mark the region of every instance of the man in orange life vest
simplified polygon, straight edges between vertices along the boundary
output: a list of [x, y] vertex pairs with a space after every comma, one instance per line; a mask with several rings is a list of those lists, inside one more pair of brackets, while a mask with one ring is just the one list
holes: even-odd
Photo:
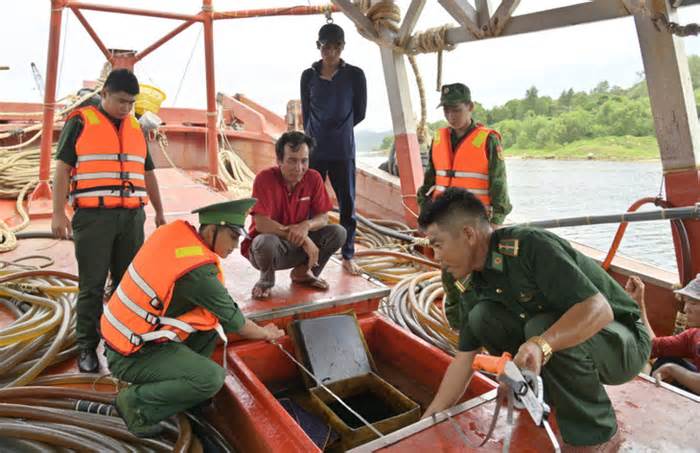
[[[55, 174], [53, 184], [53, 206], [52, 231], [59, 238], [69, 238], [72, 232], [79, 273], [76, 330], [79, 353], [78, 366], [82, 372], [94, 372], [99, 367], [95, 350], [99, 342], [97, 327], [103, 304], [105, 282], [109, 271], [115, 287], [144, 240], [144, 205], [151, 201], [156, 213], [155, 220], [157, 227], [165, 223], [153, 162], [150, 157], [146, 141], [138, 122], [131, 112], [139, 87], [137, 77], [128, 69], [119, 69], [111, 72], [105, 81], [99, 106], [87, 105], [76, 110], [69, 115], [59, 139]], [[70, 222], [65, 211], [67, 194], [75, 212]]]
[[[474, 108], [469, 88], [461, 82], [442, 86], [440, 103], [449, 127], [438, 129], [435, 133], [431, 146], [428, 166], [425, 173], [423, 185], [419, 189], [417, 195], [418, 203], [422, 209], [427, 200], [435, 199], [449, 187], [457, 187], [469, 190], [485, 205], [489, 214], [491, 224], [495, 227], [502, 224], [512, 208], [508, 194], [505, 162], [499, 133], [475, 122], [472, 116]], [[460, 300], [463, 296], [464, 288], [469, 286], [468, 281], [456, 283], [453, 277], [443, 270], [442, 278], [445, 295], [445, 310], [450, 325], [459, 331], [462, 313]]]
[[219, 258], [226, 258], [238, 245], [247, 211], [255, 203], [255, 199], [250, 198], [214, 204], [195, 210], [199, 215], [199, 230], [181, 219], [158, 228], [146, 241], [139, 251], [104, 309], [100, 322], [101, 332], [106, 344], [106, 355], [111, 373], [116, 377], [132, 384], [118, 394], [114, 405], [130, 431], [137, 436], [146, 437], [157, 435], [162, 429], [160, 422], [173, 415], [199, 405], [216, 394], [223, 385], [226, 374], [224, 369], [209, 358], [220, 336], [226, 342], [225, 332], [236, 332], [244, 338], [274, 341], [284, 333], [272, 324], [262, 327], [245, 318], [225, 288]]

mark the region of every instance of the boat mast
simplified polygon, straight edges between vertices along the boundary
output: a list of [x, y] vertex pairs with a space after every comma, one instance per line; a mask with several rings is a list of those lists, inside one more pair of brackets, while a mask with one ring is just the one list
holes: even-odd
[[57, 79], [57, 71], [59, 55], [59, 48], [63, 9], [65, 4], [63, 0], [51, 0], [50, 26], [47, 59], [43, 109], [42, 130], [40, 145], [40, 156], [39, 183], [31, 194], [28, 208], [30, 215], [50, 215], [52, 211], [51, 199], [52, 193], [49, 184], [52, 147], [55, 104], [55, 95]]
[[[49, 184], [54, 119], [57, 69], [59, 57], [59, 48], [63, 10], [68, 7], [75, 15], [113, 68], [124, 68], [133, 69], [135, 64], [196, 22], [202, 22], [204, 29], [204, 37], [207, 105], [206, 116], [206, 135], [208, 170], [207, 182], [214, 190], [227, 190], [226, 186], [219, 176], [218, 153], [218, 129], [216, 121], [216, 94], [213, 38], [213, 21], [221, 19], [238, 19], [271, 16], [290, 16], [323, 14], [336, 10], [325, 5], [269, 8], [216, 12], [213, 7], [213, 0], [202, 0], [202, 10], [195, 15], [91, 3], [74, 0], [51, 0], [51, 17], [47, 61], [47, 75], [44, 94], [42, 135], [41, 140], [40, 181], [30, 198], [29, 211], [31, 216], [50, 215], [52, 211], [51, 200], [52, 194]], [[109, 50], [81, 12], [87, 10], [155, 18], [181, 20], [181, 24], [140, 52]]]
[[204, 38], [207, 106], [206, 119], [206, 141], [208, 161], [208, 167], [209, 175], [207, 179], [208, 185], [216, 190], [226, 190], [226, 185], [221, 179], [218, 174], [218, 137], [217, 118], [216, 95], [213, 39], [213, 13], [212, 0], [203, 0], [202, 5], [201, 19], [204, 27]]

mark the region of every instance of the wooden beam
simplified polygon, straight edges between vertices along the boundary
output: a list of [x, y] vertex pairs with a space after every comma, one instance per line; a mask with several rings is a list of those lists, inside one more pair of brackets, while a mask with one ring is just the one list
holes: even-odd
[[483, 32], [486, 32], [490, 23], [491, 18], [495, 10], [494, 0], [475, 0], [475, 2], [478, 18], [478, 24], [480, 28]]
[[457, 22], [461, 26], [476, 39], [480, 38], [484, 35], [479, 26], [479, 21], [477, 11], [469, 4], [467, 0], [438, 0], [443, 7]]
[[[696, 103], [683, 38], [673, 35], [663, 28], [658, 29], [652, 21], [652, 17], [662, 13], [670, 21], [677, 22], [677, 14], [667, 0], [655, 0], [650, 3], [651, 15], [635, 14], [635, 21], [644, 68], [656, 133], [657, 141], [659, 145], [664, 176], [666, 198], [673, 206], [687, 206], [696, 204], [700, 198], [700, 173], [698, 165], [700, 161], [700, 126], [698, 122]], [[681, 284], [686, 284], [688, 279], [700, 271], [700, 222], [685, 220], [684, 224], [690, 246], [690, 275], [684, 275], [681, 265], [683, 245], [677, 234], [673, 234], [673, 238], [679, 270], [681, 270]]]
[[492, 36], [499, 36], [511, 18], [515, 10], [520, 3], [520, 0], [502, 0], [496, 11], [492, 17], [489, 24], [489, 29]]
[[403, 46], [408, 42], [425, 5], [426, 0], [413, 0], [410, 5], [405, 15], [398, 34], [398, 40], [399, 46]]
[[[691, 168], [695, 168], [700, 160], [697, 150], [700, 145], [700, 136], [695, 99], [689, 71], [687, 56], [684, 49], [683, 38], [674, 36], [665, 30], [657, 30], [650, 17], [635, 14], [635, 20], [654, 119], [659, 146], [662, 153], [661, 158], [664, 171]], [[676, 14], [670, 7], [661, 13], [668, 15], [670, 21], [676, 21]]]
[[[485, 36], [481, 39], [486, 39], [554, 29], [569, 26], [625, 17], [630, 15], [621, 3], [604, 0], [598, 0], [588, 3], [580, 4], [543, 11], [512, 17], [499, 36]], [[446, 34], [446, 41], [451, 44], [474, 41], [476, 39], [472, 32], [464, 27], [449, 29]], [[409, 51], [416, 47], [416, 43], [410, 40], [408, 46]]]
[[380, 39], [371, 20], [355, 5], [349, 0], [332, 0], [332, 3], [338, 7], [353, 23], [367, 35], [375, 39]]
[[396, 157], [399, 169], [402, 198], [405, 204], [405, 221], [412, 226], [416, 226], [416, 218], [411, 212], [418, 212], [416, 194], [423, 181], [423, 170], [416, 133], [416, 126], [410, 96], [410, 87], [408, 81], [404, 55], [385, 47], [380, 47], [380, 51], [392, 120], [395, 141]]
[[623, 17], [630, 15], [620, 2], [612, 2], [608, 0], [597, 0], [592, 2], [580, 4], [513, 17], [506, 26], [502, 35], [505, 36], [564, 27]]

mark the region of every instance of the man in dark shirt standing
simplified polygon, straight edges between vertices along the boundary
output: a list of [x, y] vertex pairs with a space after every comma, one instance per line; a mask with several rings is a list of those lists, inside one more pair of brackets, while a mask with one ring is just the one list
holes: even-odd
[[356, 224], [354, 203], [355, 197], [355, 142], [353, 128], [364, 119], [367, 105], [366, 80], [362, 70], [343, 61], [340, 57], [344, 47], [344, 33], [341, 27], [330, 22], [321, 27], [318, 36], [317, 46], [321, 52], [322, 59], [303, 72], [301, 78], [301, 94], [302, 110], [305, 132], [316, 140], [317, 146], [310, 158], [310, 167], [320, 173], [324, 180], [328, 176], [337, 198], [340, 212], [340, 222], [347, 232], [346, 241], [342, 248], [343, 268], [352, 274], [359, 274], [359, 267], [353, 262]]

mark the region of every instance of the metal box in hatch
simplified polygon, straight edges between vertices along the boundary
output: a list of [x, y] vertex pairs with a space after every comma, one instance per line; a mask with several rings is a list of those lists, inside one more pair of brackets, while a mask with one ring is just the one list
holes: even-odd
[[[375, 373], [376, 368], [356, 318], [352, 313], [294, 321], [288, 327], [297, 355], [318, 380], [379, 431], [385, 434], [418, 421], [420, 416], [420, 406]], [[302, 374], [311, 397], [310, 403], [312, 411], [323, 418], [340, 436], [342, 448], [349, 449], [374, 439], [378, 436], [356, 416], [306, 374]]]

